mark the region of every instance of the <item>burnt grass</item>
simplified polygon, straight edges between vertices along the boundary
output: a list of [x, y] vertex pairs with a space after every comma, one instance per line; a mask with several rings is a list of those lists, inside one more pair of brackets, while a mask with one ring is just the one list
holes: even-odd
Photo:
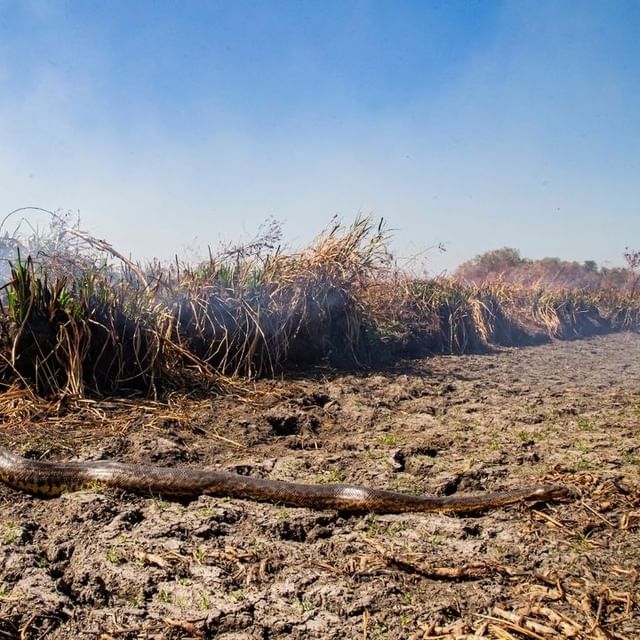
[[566, 483], [579, 494], [575, 500], [551, 504], [519, 505], [472, 516], [432, 515], [353, 515], [202, 496], [186, 503], [113, 492], [78, 492], [45, 501], [0, 486], [0, 638], [102, 639], [177, 638], [265, 639], [270, 638], [640, 638], [639, 589], [640, 553], [640, 334], [618, 333], [584, 340], [515, 349], [503, 348], [489, 354], [438, 357], [402, 362], [381, 372], [367, 374], [323, 373], [295, 380], [258, 380], [252, 388], [204, 399], [177, 398], [161, 403], [128, 400], [88, 401], [68, 415], [10, 414], [3, 419], [1, 442], [28, 456], [60, 460], [110, 459], [166, 465], [209, 466], [265, 477], [310, 482], [349, 482], [429, 495], [509, 489], [545, 480]]

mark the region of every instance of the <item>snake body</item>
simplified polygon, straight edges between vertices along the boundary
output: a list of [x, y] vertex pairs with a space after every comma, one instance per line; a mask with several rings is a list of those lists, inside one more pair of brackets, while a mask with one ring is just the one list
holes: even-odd
[[482, 511], [524, 501], [546, 501], [565, 498], [570, 495], [569, 489], [561, 485], [544, 484], [506, 491], [475, 495], [435, 496], [419, 496], [347, 484], [307, 484], [250, 477], [222, 471], [164, 467], [106, 461], [68, 462], [61, 463], [26, 459], [0, 446], [0, 480], [13, 488], [36, 495], [52, 497], [67, 492], [108, 487], [149, 495], [172, 497], [192, 497], [203, 494], [212, 496], [241, 498], [316, 509], [331, 509], [348, 512], [400, 513], [407, 512], [447, 512], [466, 513]]

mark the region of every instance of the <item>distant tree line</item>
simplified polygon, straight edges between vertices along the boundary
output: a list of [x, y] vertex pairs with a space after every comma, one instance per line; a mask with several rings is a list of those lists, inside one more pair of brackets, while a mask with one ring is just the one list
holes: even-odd
[[455, 279], [478, 285], [500, 282], [544, 289], [565, 289], [570, 288], [597, 291], [604, 289], [612, 289], [620, 291], [636, 291], [640, 277], [640, 252], [626, 248], [624, 255], [626, 266], [622, 267], [599, 266], [595, 260], [575, 261], [568, 261], [555, 257], [547, 257], [535, 260], [523, 257], [518, 249], [510, 247], [504, 247], [480, 254], [459, 266], [454, 274]]

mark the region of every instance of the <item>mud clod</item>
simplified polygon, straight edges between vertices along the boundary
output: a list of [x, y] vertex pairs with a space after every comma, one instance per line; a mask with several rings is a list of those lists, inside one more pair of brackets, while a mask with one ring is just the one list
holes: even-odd
[[301, 428], [299, 419], [297, 415], [288, 415], [284, 416], [276, 415], [270, 415], [266, 417], [266, 419], [272, 429], [274, 434], [278, 436], [291, 436], [299, 433]]

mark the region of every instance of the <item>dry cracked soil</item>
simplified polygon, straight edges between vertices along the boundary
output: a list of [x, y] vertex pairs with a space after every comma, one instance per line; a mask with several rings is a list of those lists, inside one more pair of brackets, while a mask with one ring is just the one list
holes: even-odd
[[168, 466], [213, 467], [256, 476], [308, 482], [348, 482], [420, 494], [480, 493], [546, 481], [565, 483], [575, 491], [575, 498], [555, 503], [518, 505], [467, 516], [441, 514], [354, 515], [203, 496], [182, 502], [110, 491], [82, 491], [51, 499], [35, 498], [0, 485], [0, 638], [100, 639], [177, 638], [263, 639], [282, 638], [639, 638], [640, 504], [640, 334], [621, 333], [585, 340], [473, 355], [406, 361], [382, 372], [338, 374], [320, 371], [312, 376], [266, 381], [212, 398], [176, 398], [166, 403], [114, 400], [89, 402], [63, 415], [13, 407], [2, 419], [0, 443], [26, 456], [54, 460], [111, 459]]

